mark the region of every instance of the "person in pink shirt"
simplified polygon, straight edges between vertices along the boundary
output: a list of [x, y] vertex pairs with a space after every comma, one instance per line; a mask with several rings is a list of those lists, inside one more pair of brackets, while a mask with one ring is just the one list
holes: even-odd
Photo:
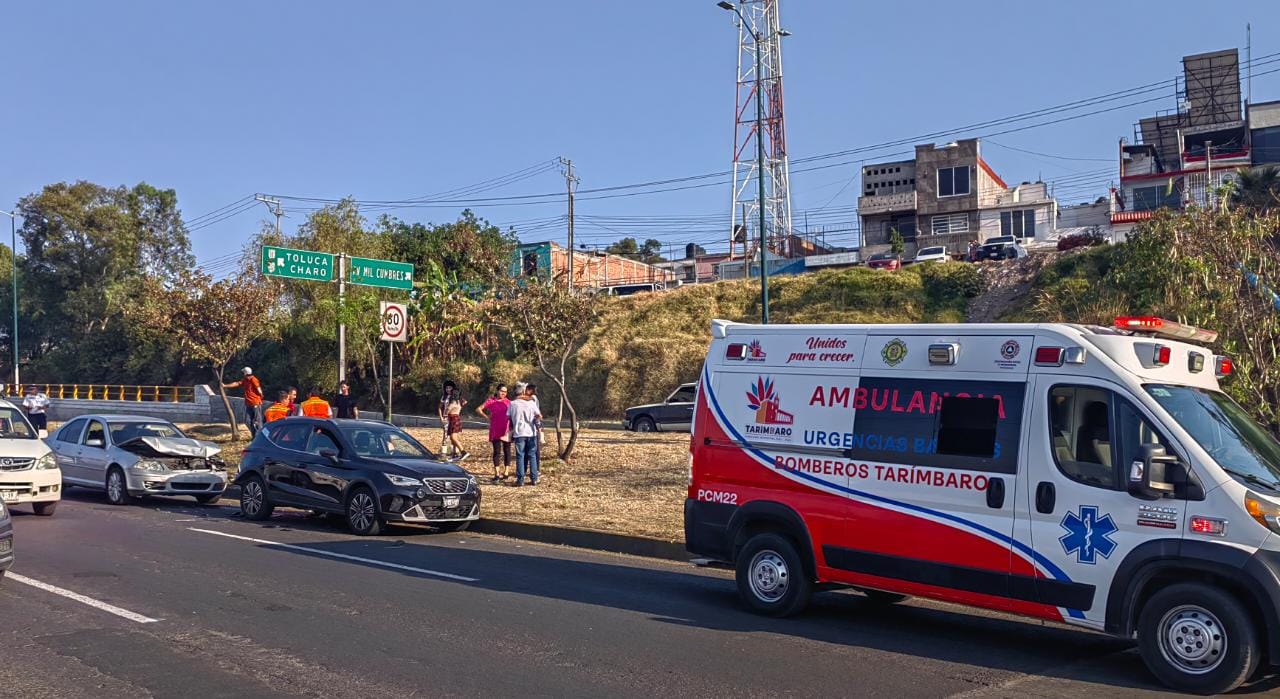
[[508, 390], [505, 385], [498, 385], [496, 392], [475, 412], [489, 421], [489, 433], [488, 438], [492, 446], [492, 457], [494, 472], [492, 483], [500, 483], [509, 477], [512, 446], [508, 413], [510, 402], [507, 396]]

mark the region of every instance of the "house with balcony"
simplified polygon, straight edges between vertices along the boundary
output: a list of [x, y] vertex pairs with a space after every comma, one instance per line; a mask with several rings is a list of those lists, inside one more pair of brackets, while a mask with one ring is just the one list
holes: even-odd
[[[1233, 49], [1183, 57], [1183, 77], [1178, 109], [1138, 121], [1132, 145], [1122, 140], [1119, 147], [1119, 183], [1111, 193], [1111, 222], [1117, 238], [1122, 239], [1138, 224], [1153, 217], [1161, 209], [1182, 209], [1189, 206], [1209, 207], [1215, 205], [1219, 190], [1237, 177], [1238, 169], [1259, 166], [1261, 160], [1280, 161], [1280, 148], [1272, 153], [1272, 144], [1280, 147], [1280, 103], [1268, 103], [1245, 107], [1242, 103], [1238, 50]], [[1267, 152], [1260, 158], [1254, 153], [1255, 139], [1266, 145]]]
[[999, 235], [1035, 236], [1055, 229], [1056, 205], [1043, 183], [1027, 183], [1011, 188], [981, 156], [981, 142], [977, 139], [966, 139], [942, 145], [929, 144], [915, 146], [915, 159], [863, 166], [863, 184], [858, 203], [864, 256], [887, 249], [895, 229], [902, 237], [909, 255], [921, 247], [943, 245], [954, 253], [965, 252], [971, 240], [981, 242]]

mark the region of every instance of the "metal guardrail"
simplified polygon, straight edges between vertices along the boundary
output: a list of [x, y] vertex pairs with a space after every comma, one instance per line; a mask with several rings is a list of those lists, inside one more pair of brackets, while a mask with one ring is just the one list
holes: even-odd
[[143, 402], [195, 403], [195, 386], [152, 386], [97, 384], [25, 384], [16, 390], [14, 386], [6, 386], [4, 392], [7, 397], [20, 398], [26, 386], [34, 385], [51, 399], [92, 400], [105, 400]]

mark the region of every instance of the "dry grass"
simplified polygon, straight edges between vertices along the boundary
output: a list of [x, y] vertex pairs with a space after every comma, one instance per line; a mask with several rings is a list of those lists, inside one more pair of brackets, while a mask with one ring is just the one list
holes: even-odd
[[[497, 486], [488, 482], [493, 474], [486, 431], [479, 429], [464, 430], [461, 441], [473, 454], [463, 465], [481, 481], [483, 496], [483, 516], [527, 522], [589, 528], [676, 541], [683, 537], [683, 503], [685, 498], [689, 439], [688, 434], [641, 434], [611, 430], [584, 430], [576, 447], [572, 464], [553, 459], [555, 435], [549, 431], [543, 457], [539, 486], [514, 489], [514, 457], [510, 480]], [[248, 440], [231, 442], [226, 425], [180, 425], [189, 436], [217, 443], [224, 450], [222, 454], [233, 473]], [[439, 429], [411, 427], [408, 431], [431, 450], [439, 447], [442, 434]]]
[[[571, 464], [554, 460], [554, 433], [547, 432], [548, 443], [544, 449], [539, 486], [514, 489], [514, 462], [509, 482], [497, 485], [488, 483], [493, 474], [490, 447], [482, 430], [464, 431], [463, 442], [473, 455], [462, 463], [482, 481], [484, 516], [502, 519], [588, 528], [676, 541], [683, 538], [683, 504], [686, 494], [689, 439], [688, 434], [643, 434], [605, 430], [583, 430]], [[411, 433], [431, 449], [440, 446], [440, 429], [409, 429]]]

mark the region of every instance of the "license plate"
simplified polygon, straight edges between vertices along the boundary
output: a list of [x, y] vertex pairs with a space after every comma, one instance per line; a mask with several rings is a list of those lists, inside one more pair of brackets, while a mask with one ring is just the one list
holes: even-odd
[[460, 505], [460, 496], [447, 496], [443, 498], [443, 507], [447, 509], [456, 508]]
[[0, 501], [11, 502], [16, 502], [20, 496], [20, 491], [10, 490], [0, 490]]

